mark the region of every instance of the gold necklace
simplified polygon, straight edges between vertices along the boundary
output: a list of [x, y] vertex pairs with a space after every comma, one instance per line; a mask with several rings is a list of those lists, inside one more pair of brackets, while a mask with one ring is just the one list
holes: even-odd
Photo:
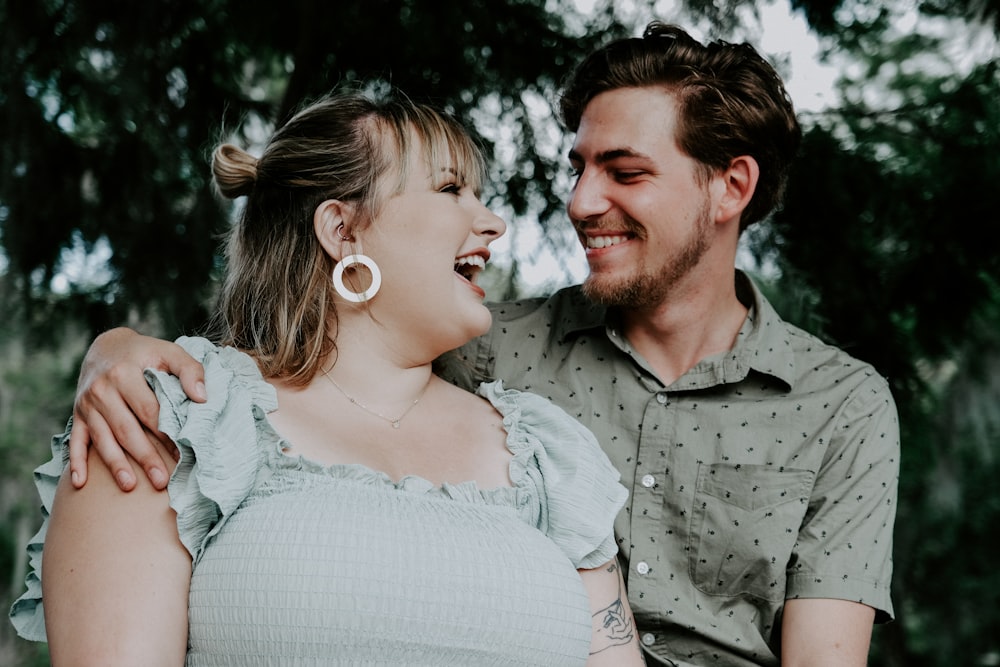
[[395, 418], [388, 417], [370, 408], [346, 392], [329, 374], [330, 370], [326, 370], [323, 374], [350, 402], [365, 411], [391, 424], [393, 429], [399, 429], [402, 420], [417, 404], [425, 394], [430, 384], [433, 374], [429, 377], [428, 381], [421, 390], [417, 397], [412, 401], [400, 415]]

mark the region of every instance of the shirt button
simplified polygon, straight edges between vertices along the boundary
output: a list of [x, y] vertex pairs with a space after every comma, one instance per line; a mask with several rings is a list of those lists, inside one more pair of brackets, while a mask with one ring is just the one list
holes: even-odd
[[649, 488], [653, 487], [655, 484], [655, 480], [654, 476], [650, 474], [647, 474], [642, 477], [641, 482], [642, 486]]
[[655, 642], [655, 638], [654, 634], [650, 633], [644, 633], [641, 638], [642, 644], [649, 646], [653, 645]]
[[668, 399], [666, 393], [661, 392], [656, 395], [656, 401], [662, 405], [666, 404]]
[[641, 575], [646, 575], [650, 570], [650, 566], [645, 562], [639, 562], [636, 566], [636, 571]]

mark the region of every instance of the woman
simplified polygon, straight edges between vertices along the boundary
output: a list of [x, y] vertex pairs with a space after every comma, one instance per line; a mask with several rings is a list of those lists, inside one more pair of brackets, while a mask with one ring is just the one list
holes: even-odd
[[[95, 465], [88, 485], [76, 491], [62, 472], [67, 435], [55, 440], [53, 461], [38, 470], [50, 521], [43, 527], [45, 576], [11, 609], [15, 625], [28, 638], [48, 638], [54, 665], [531, 664], [638, 664], [642, 662], [616, 562], [612, 523], [627, 494], [589, 431], [541, 398], [485, 383], [476, 396], [439, 379], [432, 370], [433, 360], [489, 329], [490, 317], [475, 279], [506, 226], [478, 200], [484, 160], [463, 128], [447, 116], [400, 98], [376, 102], [358, 94], [339, 94], [311, 104], [275, 133], [259, 160], [229, 144], [216, 149], [212, 164], [217, 186], [226, 197], [248, 197], [227, 244], [228, 267], [212, 338], [179, 341], [206, 366], [207, 403], [188, 401], [176, 378], [154, 370], [147, 376], [161, 403], [160, 426], [180, 452], [165, 495], [144, 481], [126, 498], [103, 466]], [[61, 475], [53, 503], [46, 483]]]

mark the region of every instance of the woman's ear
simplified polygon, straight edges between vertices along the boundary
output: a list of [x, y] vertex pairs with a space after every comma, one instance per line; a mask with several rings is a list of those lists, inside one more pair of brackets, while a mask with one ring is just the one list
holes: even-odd
[[343, 257], [352, 253], [355, 241], [349, 230], [354, 208], [350, 204], [334, 199], [328, 199], [319, 204], [314, 212], [314, 231], [318, 240], [328, 255], [336, 261], [340, 261]]
[[732, 159], [729, 168], [722, 173], [724, 189], [717, 208], [716, 222], [731, 220], [740, 217], [754, 194], [759, 177], [759, 166], [756, 160], [750, 156], [742, 156]]

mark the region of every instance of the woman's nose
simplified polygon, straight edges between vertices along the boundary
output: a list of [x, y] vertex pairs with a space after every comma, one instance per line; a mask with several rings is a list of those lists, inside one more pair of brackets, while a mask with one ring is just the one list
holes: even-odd
[[487, 243], [497, 239], [503, 235], [506, 231], [507, 226], [504, 220], [488, 209], [485, 205], [480, 202], [480, 210], [477, 214], [474, 222], [473, 229], [474, 233], [480, 236], [487, 237]]

